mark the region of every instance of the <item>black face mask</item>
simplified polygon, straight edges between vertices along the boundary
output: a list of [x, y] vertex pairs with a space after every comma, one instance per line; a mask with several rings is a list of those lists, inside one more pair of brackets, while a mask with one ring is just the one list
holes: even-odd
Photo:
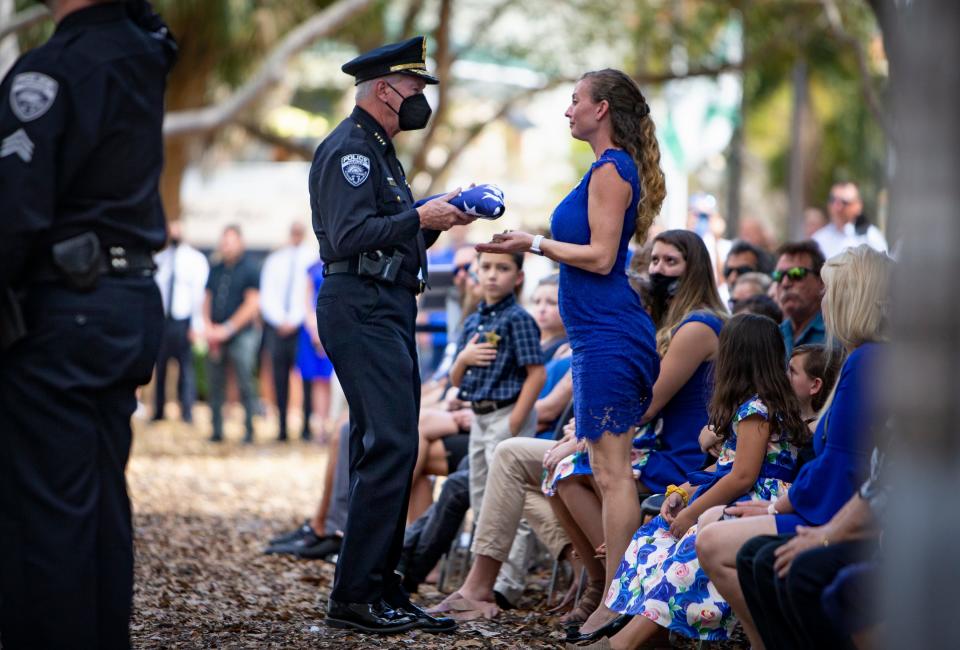
[[654, 273], [649, 275], [650, 287], [650, 294], [654, 299], [665, 302], [677, 294], [680, 283], [680, 277], [676, 276], [670, 276], [659, 273]]
[[403, 98], [399, 110], [394, 109], [388, 102], [387, 105], [398, 115], [399, 121], [399, 130], [404, 131], [419, 130], [424, 128], [427, 124], [432, 113], [432, 110], [425, 96], [421, 93], [417, 93], [408, 97], [403, 97], [391, 84], [387, 83], [387, 85]]

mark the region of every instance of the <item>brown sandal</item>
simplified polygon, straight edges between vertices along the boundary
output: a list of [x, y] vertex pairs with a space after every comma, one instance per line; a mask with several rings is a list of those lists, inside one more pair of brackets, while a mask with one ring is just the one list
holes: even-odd
[[591, 614], [595, 611], [602, 601], [604, 589], [603, 583], [589, 583], [584, 591], [576, 608], [567, 614], [559, 618], [560, 623], [565, 626], [578, 625], [584, 623]]

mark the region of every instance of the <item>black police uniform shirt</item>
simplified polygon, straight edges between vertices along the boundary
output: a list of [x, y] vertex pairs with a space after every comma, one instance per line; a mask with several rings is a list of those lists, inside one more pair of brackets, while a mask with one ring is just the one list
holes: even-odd
[[404, 256], [401, 269], [415, 276], [421, 268], [426, 272], [425, 248], [433, 244], [439, 235], [438, 231], [420, 229], [419, 216], [413, 205], [413, 197], [391, 140], [377, 121], [363, 109], [356, 107], [348, 118], [341, 122], [320, 145], [315, 154], [309, 177], [309, 188], [314, 231], [318, 239], [320, 255], [326, 263], [346, 260], [368, 251], [400, 252]]
[[163, 160], [162, 111], [166, 75], [175, 58], [172, 48], [131, 20], [123, 3], [105, 3], [76, 11], [63, 18], [47, 43], [23, 55], [0, 84], [0, 287], [23, 284], [31, 261], [49, 255], [50, 245], [85, 231], [96, 231], [104, 245], [123, 245], [147, 251], [161, 248], [165, 239], [165, 221], [158, 189]]

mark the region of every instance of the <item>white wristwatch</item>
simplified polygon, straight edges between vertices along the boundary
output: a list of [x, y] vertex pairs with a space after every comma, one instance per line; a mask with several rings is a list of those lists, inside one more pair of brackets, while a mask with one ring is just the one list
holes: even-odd
[[545, 236], [541, 235], [536, 235], [533, 239], [532, 243], [529, 250], [533, 253], [539, 255], [543, 256], [544, 254], [540, 247], [540, 245]]

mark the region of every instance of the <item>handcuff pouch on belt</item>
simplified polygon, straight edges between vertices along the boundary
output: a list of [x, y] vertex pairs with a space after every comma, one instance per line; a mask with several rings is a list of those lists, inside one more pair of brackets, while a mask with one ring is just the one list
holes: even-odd
[[86, 232], [54, 244], [51, 248], [51, 255], [54, 266], [58, 269], [66, 285], [74, 290], [87, 291], [92, 289], [96, 286], [101, 268], [102, 253], [99, 238], [92, 232]]
[[360, 254], [358, 263], [357, 274], [363, 277], [369, 277], [391, 283], [395, 283], [404, 257], [403, 253], [395, 252], [390, 256], [380, 251], [373, 251]]

